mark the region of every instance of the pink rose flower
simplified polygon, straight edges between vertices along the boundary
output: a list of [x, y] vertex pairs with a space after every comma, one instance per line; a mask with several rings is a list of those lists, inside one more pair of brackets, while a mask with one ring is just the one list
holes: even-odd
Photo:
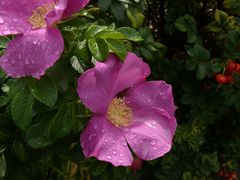
[[116, 166], [131, 166], [133, 157], [129, 148], [141, 159], [146, 160], [151, 160], [162, 156], [171, 149], [172, 141], [176, 128], [175, 109], [171, 86], [162, 81], [145, 81], [146, 77], [150, 74], [150, 67], [133, 53], [129, 53], [123, 63], [112, 53], [104, 63], [97, 62], [95, 67], [82, 74], [78, 81], [78, 86], [77, 90], [81, 101], [85, 105], [94, 113], [86, 128], [80, 136], [80, 142], [85, 156], [89, 157], [93, 156], [101, 160], [109, 162]]
[[61, 19], [69, 17], [73, 13], [77, 12], [87, 4], [90, 0], [0, 0], [0, 35], [16, 35], [16, 38], [9, 42], [5, 54], [0, 59], [0, 65], [5, 72], [10, 76], [16, 78], [27, 76], [32, 76], [39, 79], [41, 75], [59, 59], [64, 48], [64, 42], [60, 31], [54, 25]]

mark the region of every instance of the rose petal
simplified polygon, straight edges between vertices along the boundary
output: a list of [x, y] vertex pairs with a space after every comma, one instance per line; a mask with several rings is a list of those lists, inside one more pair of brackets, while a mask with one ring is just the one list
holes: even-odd
[[121, 128], [124, 134], [127, 141], [132, 149], [138, 157], [144, 160], [151, 160], [162, 156], [166, 153], [171, 149], [172, 139], [174, 135], [176, 128], [176, 122], [175, 118], [170, 116], [165, 110], [158, 108], [147, 108], [134, 112], [134, 115], [132, 123], [133, 124], [126, 128]]
[[128, 166], [132, 164], [133, 158], [129, 149], [127, 145], [126, 141], [120, 131], [106, 120], [104, 117], [105, 116], [95, 115], [89, 122], [87, 126], [83, 132], [80, 137], [80, 142], [83, 149], [83, 152], [86, 157], [90, 157], [93, 156], [100, 160], [109, 162], [113, 164], [115, 166]]
[[55, 4], [54, 9], [47, 14], [45, 19], [46, 19], [48, 25], [51, 26], [61, 19], [62, 16], [64, 11], [66, 8], [68, 1], [69, 0], [62, 0], [58, 1], [56, 5]]
[[101, 63], [102, 62], [97, 62], [94, 68], [91, 69], [87, 71], [83, 74], [81, 75], [78, 81], [78, 86], [77, 90], [81, 101], [93, 112], [103, 114], [106, 112], [108, 105], [109, 101], [113, 98], [111, 94], [112, 94], [112, 88], [119, 70], [121, 67], [121, 63], [117, 57], [115, 55], [111, 54], [105, 62]]
[[7, 0], [1, 0], [0, 5], [0, 35], [3, 35], [16, 34], [24, 32], [30, 29], [31, 29], [31, 27], [29, 23], [27, 21], [28, 17], [31, 16], [32, 12], [32, 10], [36, 8], [36, 3], [33, 3], [32, 0], [25, 1]]
[[62, 36], [59, 30], [55, 28], [51, 28], [49, 29], [42, 29], [28, 32], [22, 35], [18, 35], [15, 39], [9, 42], [5, 53], [0, 59], [0, 65], [5, 72], [9, 75], [15, 78], [26, 76], [32, 76], [36, 78], [40, 78], [40, 76], [44, 74], [46, 70], [54, 64], [59, 58], [64, 48], [64, 44]]
[[134, 53], [128, 53], [128, 54], [118, 74], [118, 76], [115, 82], [113, 90], [113, 93], [116, 95], [120, 92], [134, 85], [135, 84], [142, 82], [144, 82], [147, 76], [149, 76], [150, 72], [150, 68], [149, 68], [148, 64], [144, 63], [141, 59], [142, 58], [137, 57]]
[[91, 0], [69, 0], [67, 6], [67, 8], [65, 9], [63, 17], [66, 18], [72, 15], [72, 14], [77, 12], [81, 10], [80, 9], [84, 8], [90, 1]]
[[130, 107], [136, 111], [137, 110], [146, 107], [158, 107], [164, 109], [172, 116], [174, 116], [176, 107], [174, 106], [174, 102], [173, 98], [172, 89], [171, 85], [166, 84], [164, 81], [149, 81], [139, 84], [138, 84], [133, 87], [127, 92], [126, 96], [126, 100], [129, 104]]

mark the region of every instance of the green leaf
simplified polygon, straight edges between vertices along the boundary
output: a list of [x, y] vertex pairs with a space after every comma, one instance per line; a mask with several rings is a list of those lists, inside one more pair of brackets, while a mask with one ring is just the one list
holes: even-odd
[[201, 80], [205, 78], [209, 75], [212, 74], [212, 68], [211, 64], [199, 64], [197, 69], [196, 76], [198, 80]]
[[125, 12], [124, 8], [120, 2], [114, 0], [113, 2], [112, 0], [111, 6], [111, 10], [113, 14], [118, 21], [124, 21], [126, 17], [125, 16]]
[[195, 27], [196, 23], [194, 18], [191, 16], [186, 14], [186, 15], [180, 17], [176, 20], [174, 24], [176, 29], [182, 32], [187, 32], [191, 30], [191, 29]]
[[70, 60], [72, 66], [77, 72], [82, 73], [84, 72], [84, 70], [79, 61], [77, 57], [75, 56], [73, 56]]
[[50, 124], [53, 116], [52, 113], [47, 113], [40, 118], [40, 122], [37, 123], [32, 126], [27, 130], [26, 137], [27, 143], [33, 148], [43, 148], [51, 144], [55, 141], [55, 138], [51, 137], [50, 136]]
[[139, 32], [134, 29], [130, 27], [122, 27], [115, 30], [121, 33], [125, 36], [125, 39], [127, 39], [131, 41], [138, 42], [143, 40], [143, 39]]
[[90, 171], [93, 176], [99, 176], [102, 172], [103, 174], [103, 171], [107, 168], [108, 164], [106, 162], [96, 161], [97, 162], [93, 162], [89, 168]]
[[59, 138], [63, 137], [67, 135], [71, 132], [72, 123], [72, 108], [71, 104], [63, 104], [53, 119], [50, 125], [50, 128], [51, 136], [58, 138]]
[[216, 21], [220, 24], [224, 24], [225, 22], [225, 20], [226, 22], [228, 18], [228, 14], [225, 12], [217, 9], [214, 14], [214, 17]]
[[7, 97], [4, 96], [0, 96], [0, 108], [7, 104], [9, 102]]
[[92, 24], [94, 25], [90, 25], [87, 29], [84, 35], [86, 39], [94, 37], [95, 35], [109, 28], [107, 26], [103, 26]]
[[7, 43], [11, 40], [9, 38], [4, 36], [0, 36], [0, 49], [5, 49], [7, 47]]
[[107, 58], [109, 50], [108, 51], [108, 46], [105, 40], [100, 38], [99, 39], [91, 38], [88, 41], [88, 45], [91, 52], [94, 58], [98, 60], [105, 60]]
[[195, 44], [193, 48], [188, 50], [187, 52], [189, 55], [190, 56], [197, 60], [209, 60], [210, 58], [210, 51], [209, 51], [200, 44]]
[[110, 50], [116, 54], [117, 54], [117, 55], [120, 59], [124, 60], [127, 54], [127, 51], [124, 45], [124, 44], [117, 40], [111, 39], [107, 39], [106, 41]]
[[32, 121], [32, 110], [34, 99], [34, 98], [30, 92], [27, 88], [23, 88], [13, 99], [11, 105], [11, 110], [12, 118], [15, 124], [23, 130], [26, 130], [30, 125]]
[[50, 79], [45, 77], [43, 77], [39, 80], [35, 80], [30, 86], [30, 90], [34, 97], [41, 102], [51, 107], [54, 105], [57, 99], [57, 95], [58, 95], [56, 84]]
[[108, 10], [111, 4], [111, 0], [98, 0], [98, 6], [99, 6], [101, 10], [106, 11]]
[[99, 33], [94, 37], [96, 38], [111, 39], [125, 39], [125, 37], [121, 32], [113, 31], [105, 30], [107, 31], [103, 31]]
[[145, 18], [143, 14], [138, 10], [134, 8], [131, 8], [127, 9], [127, 15], [131, 23], [132, 27], [135, 27], [133, 28], [138, 29], [141, 25], [142, 27]]
[[23, 144], [20, 140], [20, 138], [16, 137], [14, 140], [13, 144], [13, 148], [16, 155], [20, 161], [23, 161], [25, 158], [25, 148]]
[[77, 46], [75, 52], [77, 57], [85, 61], [89, 61], [87, 60], [91, 59], [91, 51], [90, 53], [88, 46], [86, 38], [85, 40], [77, 43]]
[[7, 169], [5, 157], [3, 153], [1, 153], [0, 156], [0, 177], [4, 177], [6, 172], [6, 167]]

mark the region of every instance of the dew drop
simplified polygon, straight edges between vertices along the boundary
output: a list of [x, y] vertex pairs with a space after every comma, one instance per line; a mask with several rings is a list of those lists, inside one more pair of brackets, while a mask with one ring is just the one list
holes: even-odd
[[59, 51], [55, 51], [55, 55], [59, 55], [60, 52]]
[[126, 147], [128, 145], [126, 144], [128, 143], [124, 142], [121, 144]]
[[90, 134], [88, 138], [89, 142], [90, 141], [97, 135], [94, 133], [92, 134]]
[[13, 22], [17, 23], [19, 21], [15, 18], [14, 17]]
[[11, 33], [9, 32], [11, 31], [5, 30], [1, 33], [3, 33], [3, 35], [7, 35]]
[[166, 151], [167, 149], [167, 147], [162, 148]]
[[99, 127], [96, 125], [93, 126], [95, 130], [96, 129]]
[[116, 151], [113, 151], [112, 154], [115, 155], [117, 154]]
[[129, 135], [129, 139], [133, 140], [135, 136], [133, 135]]
[[108, 160], [109, 159], [113, 158], [111, 156], [107, 156]]
[[27, 65], [29, 64], [29, 60], [27, 58], [25, 61], [26, 66]]
[[22, 54], [18, 54], [18, 58], [21, 59], [22, 58]]
[[154, 146], [155, 144], [156, 146], [156, 140], [151, 140], [150, 143], [150, 145]]
[[123, 156], [123, 154], [120, 154], [119, 157], [122, 158]]
[[106, 133], [104, 132], [107, 130], [103, 129], [101, 131], [102, 133]]
[[4, 23], [4, 19], [0, 17], [0, 24], [3, 24]]
[[7, 58], [3, 58], [2, 61], [3, 63], [4, 61], [4, 63], [8, 61], [8, 59]]
[[122, 163], [123, 163], [123, 160], [120, 160], [117, 162]]

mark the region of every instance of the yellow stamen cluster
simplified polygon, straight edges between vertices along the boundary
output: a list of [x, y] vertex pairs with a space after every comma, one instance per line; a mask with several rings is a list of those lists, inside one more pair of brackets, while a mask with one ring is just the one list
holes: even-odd
[[120, 126], [125, 126], [123, 127], [129, 126], [132, 116], [132, 112], [131, 108], [126, 105], [124, 101], [124, 99], [120, 98], [114, 98], [110, 104], [109, 103], [107, 114], [107, 119], [117, 127]]
[[54, 3], [49, 3], [51, 4], [44, 4], [44, 5], [39, 7], [35, 10], [33, 10], [32, 15], [28, 18], [28, 22], [31, 24], [33, 29], [41, 28], [46, 26], [45, 15], [53, 9], [55, 5]]

